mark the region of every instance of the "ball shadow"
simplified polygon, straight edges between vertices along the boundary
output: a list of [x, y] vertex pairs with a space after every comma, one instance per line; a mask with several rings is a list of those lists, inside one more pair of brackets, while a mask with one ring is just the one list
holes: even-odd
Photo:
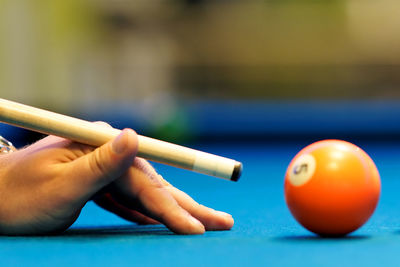
[[370, 236], [364, 235], [359, 235], [339, 236], [328, 236], [308, 235], [302, 235], [298, 236], [281, 236], [273, 238], [273, 240], [277, 241], [288, 242], [311, 242], [332, 241], [345, 241], [347, 242], [352, 240], [353, 241], [365, 240], [371, 238]]

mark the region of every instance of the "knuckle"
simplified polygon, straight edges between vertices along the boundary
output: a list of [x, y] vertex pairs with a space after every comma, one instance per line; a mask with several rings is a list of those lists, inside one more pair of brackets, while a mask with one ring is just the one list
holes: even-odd
[[137, 195], [139, 199], [146, 199], [154, 195], [158, 195], [160, 193], [164, 190], [164, 187], [160, 182], [152, 180], [148, 180], [150, 181], [150, 183], [139, 188], [138, 187]]

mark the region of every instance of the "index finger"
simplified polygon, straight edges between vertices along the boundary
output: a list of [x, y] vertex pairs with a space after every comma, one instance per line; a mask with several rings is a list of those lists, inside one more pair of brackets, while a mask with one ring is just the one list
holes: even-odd
[[202, 223], [181, 207], [170, 193], [159, 180], [155, 171], [144, 159], [136, 158], [133, 165], [124, 176], [114, 181], [112, 193], [113, 197], [126, 206], [138, 209], [145, 214], [164, 224], [174, 232], [181, 234], [202, 234], [206, 230]]

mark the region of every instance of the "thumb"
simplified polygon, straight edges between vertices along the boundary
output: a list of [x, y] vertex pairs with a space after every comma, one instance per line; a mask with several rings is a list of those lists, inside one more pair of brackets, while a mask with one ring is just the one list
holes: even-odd
[[70, 163], [69, 182], [71, 193], [77, 199], [88, 199], [105, 186], [124, 174], [132, 164], [136, 155], [138, 147], [138, 140], [137, 135], [132, 129], [124, 129], [116, 138], [97, 148], [93, 151], [85, 155]]

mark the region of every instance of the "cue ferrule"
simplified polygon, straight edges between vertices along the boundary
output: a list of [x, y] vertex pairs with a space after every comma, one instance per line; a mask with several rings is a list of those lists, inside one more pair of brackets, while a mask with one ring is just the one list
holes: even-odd
[[[121, 130], [99, 124], [36, 108], [0, 98], [0, 121], [5, 123], [46, 134], [59, 136], [68, 139], [93, 146], [100, 146], [115, 137], [118, 136]], [[214, 155], [156, 139], [138, 135], [138, 152], [137, 156], [153, 161], [225, 179], [233, 181], [237, 181], [240, 176], [242, 167], [241, 163], [234, 160]]]
[[234, 173], [235, 165], [240, 164], [239, 162], [226, 158], [211, 154], [163, 141], [139, 135], [139, 143], [138, 156], [157, 162], [162, 163], [181, 168], [200, 173], [225, 179], [235, 181], [235, 179], [232, 179]]

